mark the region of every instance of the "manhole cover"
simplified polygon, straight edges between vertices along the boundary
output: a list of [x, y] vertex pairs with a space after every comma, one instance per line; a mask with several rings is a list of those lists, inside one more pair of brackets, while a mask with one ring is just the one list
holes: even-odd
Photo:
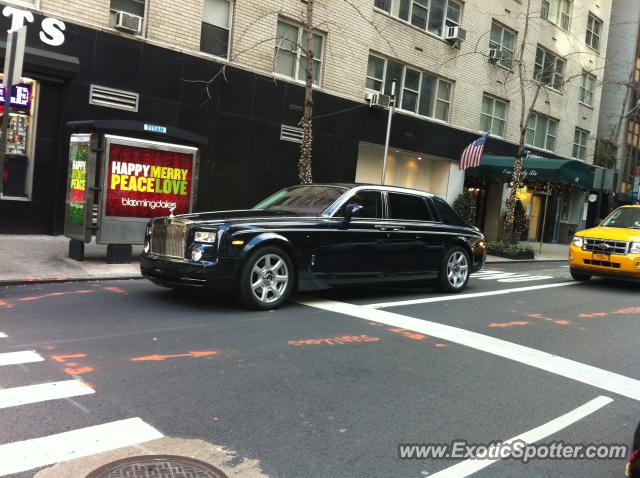
[[86, 478], [229, 478], [222, 471], [204, 462], [179, 456], [155, 455], [151, 456], [139, 456], [116, 461], [103, 466], [89, 474]]

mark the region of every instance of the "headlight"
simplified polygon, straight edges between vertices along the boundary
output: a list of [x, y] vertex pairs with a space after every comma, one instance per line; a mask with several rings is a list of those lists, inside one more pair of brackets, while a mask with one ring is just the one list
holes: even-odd
[[196, 231], [194, 237], [194, 242], [209, 243], [215, 243], [216, 241], [216, 232], [204, 231]]
[[144, 245], [144, 249], [143, 247], [144, 253], [149, 253], [150, 251], [150, 244], [149, 240], [145, 240]]
[[191, 253], [191, 257], [193, 261], [200, 261], [202, 258], [204, 254], [204, 246], [200, 245], [193, 248]]
[[630, 253], [635, 254], [640, 254], [640, 242], [633, 242], [632, 244], [631, 242]]
[[572, 243], [577, 247], [582, 248], [584, 245], [584, 240], [583, 238], [578, 236], [574, 236]]

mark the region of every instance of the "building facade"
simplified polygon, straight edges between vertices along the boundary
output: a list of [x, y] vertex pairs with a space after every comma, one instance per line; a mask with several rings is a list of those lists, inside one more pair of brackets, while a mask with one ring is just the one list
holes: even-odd
[[598, 164], [607, 167], [615, 168], [617, 177], [613, 188], [620, 202], [629, 202], [634, 200], [633, 191], [634, 180], [636, 176], [636, 169], [640, 164], [640, 112], [634, 108], [640, 98], [640, 3], [632, 0], [613, 0], [611, 18], [612, 27], [609, 33], [609, 43], [617, 46], [608, 53], [604, 80], [598, 130], [597, 153], [594, 158]]
[[[468, 178], [457, 166], [462, 150], [483, 132], [491, 131], [486, 153], [512, 157], [516, 154], [522, 105], [534, 108], [526, 136], [527, 150], [552, 161], [575, 159], [592, 163], [609, 26], [610, 0], [495, 0], [315, 0], [314, 22], [314, 181], [380, 182], [388, 110], [369, 106], [390, 93], [395, 80], [398, 107], [393, 120], [385, 182], [432, 191], [452, 202], [465, 187], [473, 190], [481, 207], [477, 223], [496, 238], [508, 183], [498, 177]], [[80, 0], [5, 0], [0, 27], [6, 29], [29, 25], [23, 84], [31, 99], [28, 105], [11, 111], [16, 148], [6, 159], [4, 196], [0, 200], [0, 232], [60, 233], [63, 222], [70, 121], [113, 120], [112, 125], [129, 121], [167, 125], [208, 139], [201, 147], [196, 210], [249, 207], [274, 190], [297, 182], [297, 162], [304, 91], [304, 23], [307, 4], [298, 0], [95, 0], [89, 4]], [[553, 231], [548, 240], [558, 240], [560, 221], [578, 226], [584, 196], [581, 190], [558, 191], [552, 202]], [[529, 236], [540, 235], [540, 190], [533, 184], [519, 193], [537, 227]], [[521, 63], [520, 43], [526, 41]]]

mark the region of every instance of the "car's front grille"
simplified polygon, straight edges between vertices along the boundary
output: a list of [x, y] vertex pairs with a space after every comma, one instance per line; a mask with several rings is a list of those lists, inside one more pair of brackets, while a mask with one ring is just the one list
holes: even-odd
[[161, 219], [154, 221], [151, 234], [151, 253], [167, 257], [184, 259], [185, 255], [187, 226], [184, 223], [169, 219]]
[[607, 261], [594, 260], [588, 259], [584, 259], [584, 263], [588, 265], [591, 265], [605, 267], [619, 269], [621, 266], [621, 264], [613, 262]]
[[624, 241], [607, 240], [592, 238], [585, 238], [585, 242], [583, 248], [583, 250], [596, 253], [624, 255], [628, 253], [629, 243]]

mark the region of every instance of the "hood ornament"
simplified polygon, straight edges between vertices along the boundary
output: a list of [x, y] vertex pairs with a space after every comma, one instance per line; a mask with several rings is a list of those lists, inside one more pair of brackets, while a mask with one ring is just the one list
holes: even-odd
[[172, 219], [175, 217], [174, 214], [173, 214], [176, 208], [176, 205], [174, 205], [170, 207], [170, 213], [169, 218]]

